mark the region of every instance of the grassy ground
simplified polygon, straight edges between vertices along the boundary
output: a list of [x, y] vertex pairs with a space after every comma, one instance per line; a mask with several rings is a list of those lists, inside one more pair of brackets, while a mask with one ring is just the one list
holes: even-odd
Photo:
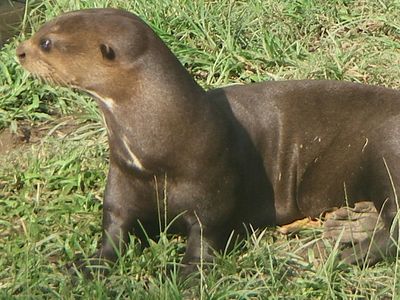
[[89, 255], [96, 249], [101, 227], [101, 203], [108, 163], [107, 144], [100, 116], [94, 103], [88, 98], [65, 89], [50, 87], [28, 77], [15, 61], [14, 52], [19, 41], [30, 36], [29, 27], [35, 31], [40, 24], [64, 11], [88, 7], [121, 7], [136, 13], [148, 22], [173, 50], [181, 61], [204, 87], [209, 88], [232, 83], [282, 79], [323, 78], [354, 81], [400, 88], [400, 0], [331, 0], [297, 0], [201, 1], [169, 0], [152, 3], [144, 0], [54, 1], [44, 0], [34, 7], [24, 21], [26, 32], [1, 50], [0, 57], [0, 298], [39, 299], [43, 298], [84, 299], [351, 299], [398, 299], [400, 291], [399, 260], [393, 259], [366, 269], [342, 264], [334, 260], [335, 252], [318, 264], [314, 264], [311, 252], [308, 260], [297, 259], [296, 253], [315, 232], [305, 232], [301, 239], [281, 237], [272, 229], [250, 237], [245, 244], [228, 254], [220, 254], [209, 272], [200, 277], [199, 284], [193, 286], [178, 282], [174, 274], [167, 276], [166, 266], [173, 266], [182, 255], [184, 244], [181, 238], [161, 235], [161, 239], [142, 252], [138, 248], [134, 237], [128, 252], [117, 264], [109, 277], [86, 281], [79, 277], [72, 281], [63, 266], [79, 253]]

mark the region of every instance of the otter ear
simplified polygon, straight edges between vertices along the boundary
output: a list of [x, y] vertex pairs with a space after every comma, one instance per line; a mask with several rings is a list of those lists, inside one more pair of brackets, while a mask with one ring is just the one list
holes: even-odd
[[101, 52], [104, 59], [110, 60], [114, 60], [115, 58], [115, 53], [113, 49], [108, 45], [105, 44], [101, 44], [100, 47]]

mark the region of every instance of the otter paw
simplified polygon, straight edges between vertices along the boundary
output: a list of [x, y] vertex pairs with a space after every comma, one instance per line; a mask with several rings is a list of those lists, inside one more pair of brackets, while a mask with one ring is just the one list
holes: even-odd
[[373, 203], [364, 201], [362, 202], [356, 203], [354, 208], [348, 207], [343, 207], [329, 214], [326, 219], [323, 225], [323, 237], [326, 238], [336, 240], [340, 239], [338, 243], [345, 244], [350, 244], [360, 243], [365, 240], [369, 240], [379, 231], [383, 229], [384, 225]]
[[350, 246], [342, 250], [340, 254], [340, 258], [345, 262], [349, 264], [369, 265], [369, 266], [373, 265], [384, 258], [391, 255], [391, 254], [395, 248], [387, 231], [383, 229], [379, 229], [375, 234], [374, 239], [366, 239]]
[[338, 243], [341, 250], [339, 257], [348, 264], [366, 264], [371, 265], [382, 259], [389, 251], [390, 239], [388, 233], [380, 216], [372, 202], [359, 202], [353, 207], [343, 207], [328, 215], [323, 225], [323, 237]]

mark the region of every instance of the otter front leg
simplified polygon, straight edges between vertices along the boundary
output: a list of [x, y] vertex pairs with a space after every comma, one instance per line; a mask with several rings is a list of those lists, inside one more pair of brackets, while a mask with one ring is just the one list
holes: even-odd
[[151, 202], [149, 189], [151, 189], [147, 183], [121, 171], [119, 167], [115, 164], [111, 163], [107, 181], [103, 205], [102, 237], [101, 246], [97, 252], [88, 260], [78, 260], [75, 264], [77, 268], [87, 275], [96, 267], [93, 266], [100, 266], [99, 270], [104, 271], [102, 267], [108, 262], [114, 263], [119, 256], [123, 255], [126, 249], [129, 238], [129, 234], [133, 231], [134, 227], [138, 227], [139, 221], [148, 219], [146, 213], [150, 210], [149, 205]]
[[218, 230], [213, 230], [208, 227], [203, 225], [196, 220], [190, 227], [189, 230], [186, 249], [184, 256], [181, 262], [182, 266], [179, 273], [182, 277], [186, 277], [192, 273], [198, 270], [199, 265], [203, 264], [206, 266], [213, 262], [214, 256], [213, 251], [221, 249], [227, 239], [224, 235], [220, 234], [217, 235]]
[[103, 209], [103, 223], [102, 227], [103, 231], [102, 236], [101, 247], [98, 251], [97, 256], [113, 262], [118, 258], [118, 251], [121, 256], [125, 251], [127, 241], [128, 243], [128, 238], [132, 225], [131, 218], [136, 219], [138, 218], [130, 214], [128, 210], [124, 210], [123, 202], [125, 197], [120, 198], [113, 196], [106, 196], [104, 200]]

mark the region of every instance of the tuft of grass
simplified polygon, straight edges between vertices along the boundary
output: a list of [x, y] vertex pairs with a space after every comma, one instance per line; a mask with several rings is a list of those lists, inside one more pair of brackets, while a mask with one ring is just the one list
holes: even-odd
[[[25, 19], [23, 32], [0, 50], [0, 138], [8, 131], [16, 133], [27, 124], [33, 128], [40, 128], [46, 133], [35, 143], [8, 141], [12, 151], [0, 155], [0, 298], [19, 298], [106, 299], [300, 299], [390, 299], [399, 296], [398, 259], [386, 261], [367, 269], [339, 264], [335, 258], [335, 246], [328, 258], [315, 265], [312, 253], [307, 260], [298, 257], [298, 250], [305, 246], [316, 233], [302, 233], [299, 238], [281, 237], [272, 229], [249, 235], [248, 239], [229, 252], [218, 254], [215, 265], [207, 267], [200, 286], [177, 280], [176, 269], [184, 250], [184, 242], [181, 237], [171, 237], [162, 232], [159, 241], [150, 241], [150, 247], [141, 251], [135, 236], [126, 255], [120, 258], [107, 278], [98, 277], [90, 282], [78, 277], [73, 281], [64, 266], [78, 254], [89, 257], [96, 249], [101, 229], [101, 204], [108, 164], [107, 142], [100, 115], [94, 102], [88, 97], [64, 88], [51, 87], [28, 76], [17, 63], [14, 54], [16, 45], [26, 38], [44, 22], [65, 11], [95, 7], [119, 7], [135, 12], [155, 30], [203, 87], [212, 88], [227, 84], [282, 79], [335, 79], [377, 84], [400, 88], [400, 0], [334, 0], [330, 1], [306, 0], [195, 1], [169, 0], [152, 3], [143, 0], [125, 1], [120, 0], [60, 1], [35, 1]], [[73, 120], [72, 130], [68, 128], [65, 117]]]

